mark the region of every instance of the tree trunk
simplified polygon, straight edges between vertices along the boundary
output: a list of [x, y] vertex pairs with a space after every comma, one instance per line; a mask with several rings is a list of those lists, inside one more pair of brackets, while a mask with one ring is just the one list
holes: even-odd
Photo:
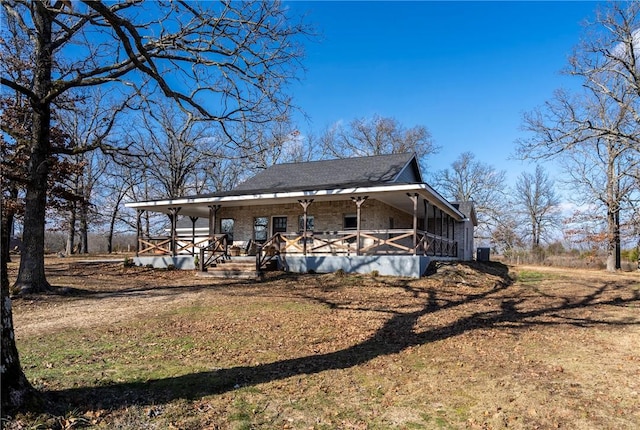
[[615, 271], [621, 269], [620, 228], [619, 214], [620, 210], [620, 181], [616, 161], [611, 155], [611, 147], [608, 148], [609, 156], [607, 170], [607, 197], [606, 205], [607, 207], [607, 256], [606, 267], [607, 271]]
[[113, 238], [115, 226], [115, 222], [117, 217], [118, 211], [118, 206], [117, 204], [111, 214], [109, 228], [109, 230], [107, 238], [107, 251], [110, 255], [113, 251]]
[[66, 255], [68, 256], [74, 253], [75, 237], [76, 229], [75, 231], [76, 219], [76, 205], [73, 201], [72, 204], [69, 215], [68, 224], [68, 230], [66, 246]]
[[27, 189], [25, 205], [23, 245], [18, 276], [14, 286], [21, 294], [47, 291], [50, 287], [45, 275], [44, 264], [45, 207], [46, 203], [46, 182], [48, 174], [47, 159], [38, 151], [34, 152], [29, 167], [31, 173]]
[[83, 200], [80, 207], [80, 247], [79, 254], [89, 254], [88, 245], [88, 213], [89, 213], [87, 201]]
[[51, 118], [50, 101], [46, 99], [50, 92], [52, 84], [52, 46], [51, 39], [53, 18], [43, 3], [33, 2], [33, 17], [35, 26], [37, 30], [34, 56], [35, 62], [33, 84], [33, 91], [37, 100], [31, 100], [33, 111], [33, 130], [26, 188], [23, 247], [18, 276], [14, 287], [22, 294], [29, 292], [42, 292], [47, 290], [51, 287], [46, 279], [44, 267], [44, 244], [46, 196], [47, 192], [47, 182], [49, 174], [49, 159], [51, 155], [50, 138], [50, 128]]
[[[9, 248], [2, 246], [0, 260], [1, 284], [0, 288], [1, 326], [1, 359], [0, 364], [1, 396], [1, 409], [2, 417], [8, 416], [26, 404], [35, 392], [23, 372], [20, 364], [19, 357], [15, 342], [12, 314], [12, 303], [9, 293], [9, 283], [7, 267]], [[1, 231], [3, 244], [10, 238], [8, 217], [2, 215], [2, 222]]]
[[619, 213], [619, 209], [609, 207], [607, 213], [607, 254], [606, 267], [607, 271], [615, 271], [621, 269], [621, 253], [620, 236]]
[[[2, 244], [1, 244], [3, 251], [6, 250], [6, 259], [7, 263], [11, 262], [11, 256], [10, 252], [11, 242], [14, 232], [15, 222], [15, 209], [6, 207], [8, 206], [4, 202], [3, 207], [6, 211], [5, 215], [7, 219], [6, 224], [6, 232], [7, 230], [6, 239], [4, 235], [2, 237]], [[9, 198], [15, 202], [18, 198], [18, 189], [15, 187], [11, 187], [9, 191]]]
[[620, 211], [618, 207], [615, 214], [615, 228], [614, 232], [615, 248], [615, 266], [616, 270], [621, 270], [621, 246], [620, 223]]
[[637, 259], [636, 264], [637, 264], [636, 268], [639, 272], [640, 270], [640, 234], [636, 233], [637, 237], [636, 251]]

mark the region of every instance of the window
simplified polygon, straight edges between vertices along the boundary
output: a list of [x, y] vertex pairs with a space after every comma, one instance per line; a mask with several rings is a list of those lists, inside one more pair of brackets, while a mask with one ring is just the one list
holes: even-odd
[[261, 243], [267, 241], [267, 236], [268, 218], [266, 217], [255, 217], [254, 220], [254, 241]]
[[227, 234], [228, 241], [229, 245], [233, 243], [234, 219], [228, 218], [227, 218], [222, 218], [221, 221], [221, 229], [222, 233]]
[[352, 229], [356, 229], [357, 227], [357, 216], [353, 214], [347, 214], [345, 215], [344, 216], [344, 229], [347, 230]]
[[273, 217], [272, 219], [273, 229], [273, 233], [282, 232], [280, 233], [286, 232], [287, 226], [287, 217]]
[[[309, 231], [314, 231], [314, 217], [312, 216], [307, 215], [307, 221], [306, 230]], [[298, 225], [299, 227], [299, 231], [304, 231], [304, 216], [300, 216]]]

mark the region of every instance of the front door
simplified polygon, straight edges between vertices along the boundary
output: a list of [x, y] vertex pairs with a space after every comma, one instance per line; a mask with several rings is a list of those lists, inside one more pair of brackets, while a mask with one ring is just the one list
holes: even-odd
[[272, 220], [272, 235], [275, 235], [277, 233], [286, 233], [287, 229], [287, 217], [273, 217]]

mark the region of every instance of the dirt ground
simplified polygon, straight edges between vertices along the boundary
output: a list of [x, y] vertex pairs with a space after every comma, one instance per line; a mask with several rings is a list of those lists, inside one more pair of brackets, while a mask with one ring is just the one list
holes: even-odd
[[[14, 323], [22, 363], [29, 380], [49, 397], [45, 405], [6, 421], [6, 428], [284, 428], [315, 429], [346, 428], [378, 429], [391, 428], [503, 428], [640, 429], [640, 274], [525, 266], [509, 267], [499, 264], [442, 264], [435, 274], [418, 280], [341, 274], [271, 274], [263, 282], [219, 280], [197, 277], [194, 272], [128, 268], [117, 262], [85, 263], [64, 259], [47, 260], [48, 280], [58, 288], [58, 293], [17, 298], [14, 302]], [[15, 276], [16, 263], [9, 270]]]

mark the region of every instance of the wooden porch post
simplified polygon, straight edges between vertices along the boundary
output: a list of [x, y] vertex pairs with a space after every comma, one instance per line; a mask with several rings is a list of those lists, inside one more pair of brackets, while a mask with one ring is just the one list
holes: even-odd
[[449, 248], [450, 242], [449, 244], [450, 236], [451, 217], [447, 212], [446, 217], [446, 235], [447, 241], [446, 252], [446, 256], [450, 256], [450, 252]]
[[452, 251], [454, 255], [453, 256], [453, 257], [457, 257], [457, 243], [455, 243], [456, 233], [455, 235], [456, 228], [455, 230], [456, 224], [455, 219], [451, 218], [451, 224], [452, 234], [452, 238], [456, 246], [455, 245]]
[[356, 239], [356, 255], [359, 256], [360, 254], [360, 241], [361, 219], [361, 207], [368, 197], [369, 196], [360, 196], [358, 197], [352, 197], [352, 202], [353, 200], [357, 207], [357, 216]]
[[424, 212], [424, 216], [423, 231], [428, 231], [428, 200], [426, 199], [423, 200]]
[[307, 255], [307, 226], [308, 208], [314, 200], [312, 199], [298, 200], [303, 208], [303, 255]]
[[142, 220], [141, 220], [144, 210], [139, 209], [135, 212], [137, 212], [136, 229], [136, 256], [139, 256], [140, 247], [140, 243], [142, 231]]
[[439, 211], [440, 213], [440, 237], [441, 235], [440, 244], [440, 256], [443, 256], [443, 245], [442, 238], [444, 235], [444, 213], [441, 208]]
[[417, 193], [412, 194], [408, 193], [407, 194], [413, 203], [413, 255], [416, 256], [417, 240], [417, 233], [418, 219], [417, 215], [418, 207], [418, 203], [419, 197]]
[[189, 217], [192, 223], [192, 241], [191, 254], [194, 255], [195, 255], [195, 224], [199, 217], [189, 216], [191, 217]]
[[429, 255], [429, 240], [430, 240], [428, 236], [429, 229], [428, 231], [429, 225], [429, 201], [426, 199], [424, 199], [424, 222], [423, 231], [425, 235], [424, 239], [423, 252], [424, 255]]
[[[435, 204], [433, 206], [432, 204], [433, 212], [433, 220], [434, 218], [433, 227], [433, 233], [435, 236], [437, 231], [436, 228], [437, 212]], [[435, 242], [434, 244], [434, 256], [435, 254]]]
[[215, 235], [216, 229], [216, 218], [218, 210], [221, 208], [221, 205], [209, 205], [209, 236], [212, 237]]
[[177, 216], [182, 207], [174, 207], [169, 209], [169, 215], [171, 222], [171, 252], [172, 257], [176, 257], [176, 242], [177, 236], [176, 232], [177, 228]]
[[450, 230], [450, 222], [451, 218], [449, 214], [447, 212], [446, 217], [446, 238], [448, 239], [451, 237], [449, 236]]

